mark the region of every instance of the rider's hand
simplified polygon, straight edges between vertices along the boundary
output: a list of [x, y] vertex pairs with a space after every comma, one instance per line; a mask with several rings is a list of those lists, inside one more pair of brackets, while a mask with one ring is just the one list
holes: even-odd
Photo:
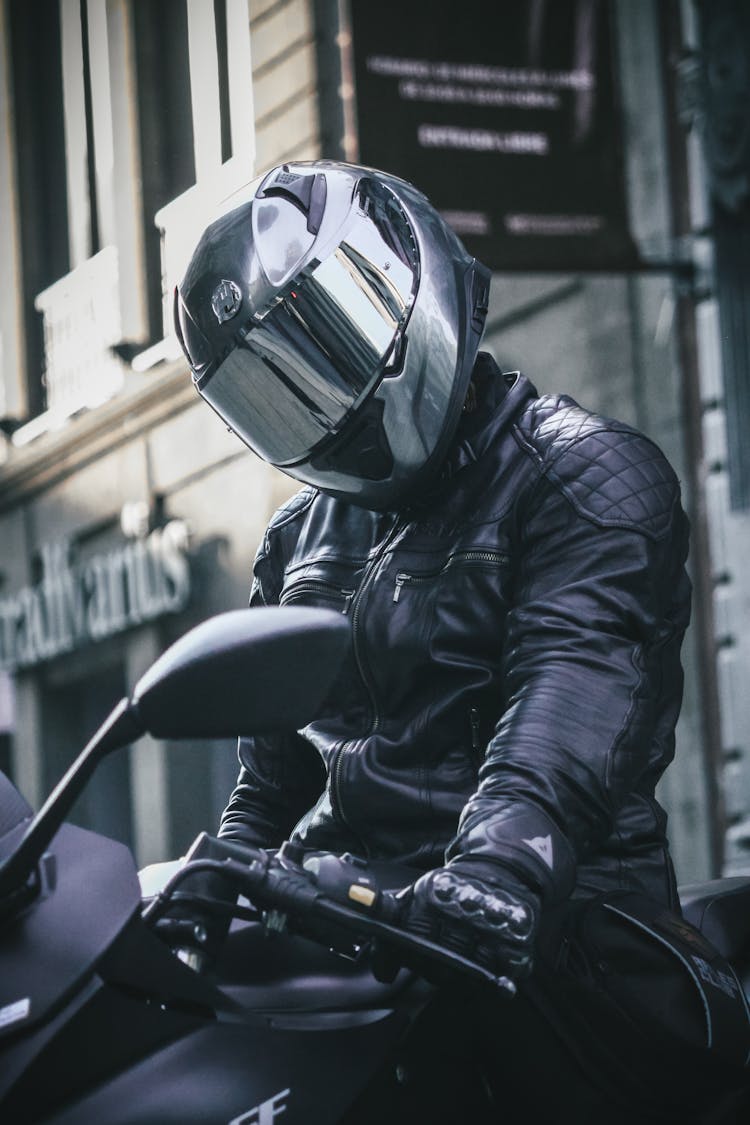
[[517, 980], [531, 973], [540, 907], [540, 897], [498, 864], [453, 861], [446, 866], [428, 872], [396, 897], [401, 901], [401, 923], [405, 928], [471, 960], [494, 973]]

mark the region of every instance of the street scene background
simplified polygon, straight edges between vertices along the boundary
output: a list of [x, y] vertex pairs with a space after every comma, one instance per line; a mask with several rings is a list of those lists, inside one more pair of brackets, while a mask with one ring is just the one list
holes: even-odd
[[[171, 327], [172, 291], [206, 222], [243, 199], [251, 183], [277, 162], [326, 158], [380, 166], [420, 186], [493, 276], [485, 345], [505, 370], [522, 369], [541, 392], [566, 392], [590, 409], [633, 423], [660, 444], [678, 471], [692, 527], [693, 619], [684, 649], [685, 694], [675, 761], [661, 785], [679, 881], [750, 872], [750, 693], [745, 682], [750, 646], [750, 445], [746, 438], [750, 407], [750, 12], [742, 0], [466, 0], [462, 5], [405, 0], [396, 18], [361, 0], [1, 0], [0, 27], [0, 764], [37, 808], [99, 722], [169, 642], [208, 615], [247, 604], [254, 555], [269, 516], [297, 486], [257, 459], [198, 401]], [[238, 768], [232, 743], [142, 741], [104, 764], [74, 811], [76, 821], [129, 843], [140, 865], [181, 854], [200, 829], [214, 830]]]

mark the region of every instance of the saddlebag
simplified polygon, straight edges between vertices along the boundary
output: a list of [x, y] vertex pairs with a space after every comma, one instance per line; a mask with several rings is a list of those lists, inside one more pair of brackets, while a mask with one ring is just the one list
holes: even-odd
[[605, 894], [572, 907], [555, 958], [541, 965], [530, 982], [529, 997], [555, 1026], [586, 1071], [608, 1090], [627, 1090], [648, 1112], [675, 1111], [682, 1105], [694, 1110], [713, 1103], [717, 1096], [744, 1087], [750, 1078], [750, 1014], [741, 984], [731, 966], [693, 925], [662, 905], [636, 893]]

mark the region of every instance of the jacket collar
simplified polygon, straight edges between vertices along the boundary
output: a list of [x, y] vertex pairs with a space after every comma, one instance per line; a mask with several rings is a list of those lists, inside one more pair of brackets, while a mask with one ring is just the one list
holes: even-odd
[[453, 444], [447, 456], [441, 476], [443, 480], [451, 479], [464, 467], [479, 460], [494, 441], [530, 399], [538, 397], [538, 392], [532, 383], [520, 372], [503, 373], [489, 353], [479, 352], [472, 377], [477, 388], [477, 405], [471, 413], [462, 415]]

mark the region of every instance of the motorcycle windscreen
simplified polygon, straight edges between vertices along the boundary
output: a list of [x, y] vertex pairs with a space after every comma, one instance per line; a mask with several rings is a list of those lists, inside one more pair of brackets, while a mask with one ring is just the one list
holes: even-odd
[[378, 237], [375, 246], [364, 245], [361, 237], [341, 242], [333, 254], [297, 282], [261, 320], [251, 324], [239, 342], [211, 376], [197, 384], [201, 394], [233, 431], [265, 460], [278, 465], [292, 464], [306, 458], [322, 440], [337, 432], [347, 415], [375, 386], [393, 354], [399, 353], [398, 341], [404, 330], [416, 285], [416, 268], [404, 262]]

